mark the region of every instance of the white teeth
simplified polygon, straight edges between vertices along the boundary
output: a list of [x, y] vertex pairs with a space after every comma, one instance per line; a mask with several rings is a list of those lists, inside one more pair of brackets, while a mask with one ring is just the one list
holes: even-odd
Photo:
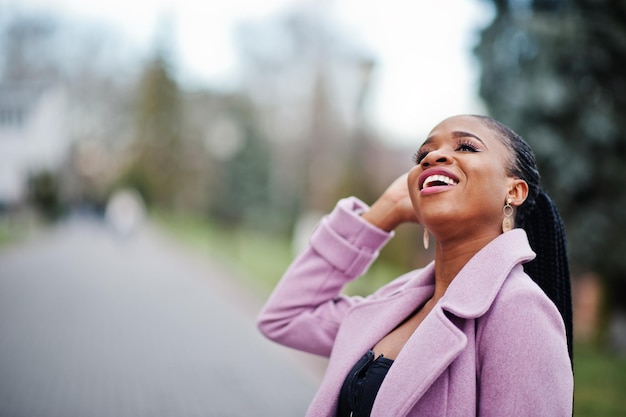
[[424, 180], [423, 188], [424, 188], [428, 187], [431, 183], [438, 182], [444, 183], [450, 185], [456, 185], [459, 183], [458, 182], [449, 177], [442, 175], [432, 175], [428, 177], [427, 177], [425, 181]]

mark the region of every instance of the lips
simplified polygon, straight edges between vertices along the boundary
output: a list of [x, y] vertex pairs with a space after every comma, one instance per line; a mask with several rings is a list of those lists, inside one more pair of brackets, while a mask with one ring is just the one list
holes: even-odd
[[422, 190], [433, 187], [439, 187], [441, 186], [448, 187], [457, 185], [459, 183], [459, 179], [455, 175], [448, 171], [444, 169], [432, 169], [424, 171], [420, 176], [418, 184], [419, 184], [419, 189]]

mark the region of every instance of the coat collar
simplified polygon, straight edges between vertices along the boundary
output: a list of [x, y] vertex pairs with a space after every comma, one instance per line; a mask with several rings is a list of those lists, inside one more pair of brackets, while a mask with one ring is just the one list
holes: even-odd
[[535, 258], [535, 254], [530, 247], [524, 230], [518, 228], [502, 234], [488, 244], [473, 257], [462, 269], [449, 286], [441, 300], [442, 308], [461, 318], [476, 318], [485, 314], [490, 307], [501, 288], [506, 278], [514, 267], [529, 261]]
[[[532, 260], [536, 256], [529, 245], [526, 233], [523, 229], [516, 228], [495, 238], [470, 259], [450, 284], [440, 302], [443, 309], [461, 318], [476, 318], [482, 316], [490, 307], [508, 275], [514, 267]], [[430, 263], [397, 291], [403, 291], [410, 288], [429, 286], [434, 286], [434, 262]]]

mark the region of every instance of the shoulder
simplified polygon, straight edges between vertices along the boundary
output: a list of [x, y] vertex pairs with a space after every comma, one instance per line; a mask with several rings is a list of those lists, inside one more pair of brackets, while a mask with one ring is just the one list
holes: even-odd
[[555, 305], [544, 292], [523, 270], [522, 264], [512, 270], [507, 278], [504, 282], [490, 309], [486, 315], [499, 315], [510, 316], [519, 320], [527, 319], [535, 315], [547, 318], [555, 318], [560, 322], [560, 315]]
[[477, 380], [480, 385], [479, 401], [484, 415], [534, 415], [571, 416], [573, 388], [573, 376], [567, 346], [564, 326], [557, 308], [543, 292], [523, 271], [520, 266], [512, 271], [499, 292], [492, 305], [485, 315], [477, 319], [476, 336], [476, 360]]
[[481, 352], [496, 352], [508, 355], [512, 354], [532, 357], [538, 351], [568, 356], [564, 323], [558, 310], [554, 304], [543, 291], [523, 270], [522, 265], [513, 269], [505, 281], [489, 310], [478, 320], [477, 331], [477, 341]]

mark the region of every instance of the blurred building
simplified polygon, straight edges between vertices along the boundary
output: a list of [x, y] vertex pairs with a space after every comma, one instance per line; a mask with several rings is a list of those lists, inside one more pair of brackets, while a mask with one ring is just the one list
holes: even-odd
[[66, 95], [63, 87], [57, 84], [30, 82], [0, 83], [0, 206], [14, 205], [23, 202], [27, 194], [29, 177], [39, 172], [56, 170], [61, 164], [68, 150], [70, 139], [68, 133], [66, 119]]

